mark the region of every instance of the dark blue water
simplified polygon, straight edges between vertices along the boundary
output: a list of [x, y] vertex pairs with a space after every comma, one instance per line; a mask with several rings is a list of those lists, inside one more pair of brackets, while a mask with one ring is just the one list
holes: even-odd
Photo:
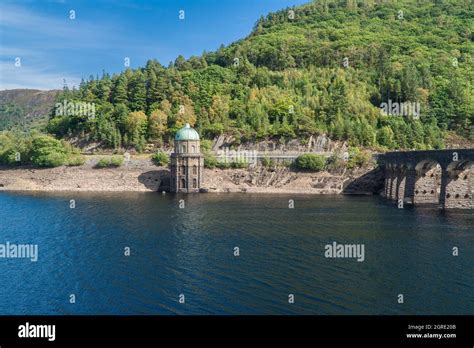
[[[62, 194], [0, 193], [0, 243], [31, 243], [39, 245], [39, 258], [36, 263], [26, 259], [0, 259], [0, 314], [474, 314], [474, 219], [471, 211], [455, 211], [444, 213], [435, 209], [398, 209], [377, 197], [314, 196], [304, 195], [204, 194], [180, 196], [151, 193], [89, 194], [72, 193]], [[324, 245], [334, 242], [365, 244], [365, 260], [324, 258]], [[288, 199], [295, 199], [295, 209], [288, 209]], [[131, 247], [131, 257], [124, 256], [124, 247]], [[404, 304], [397, 303], [397, 294], [404, 294]], [[452, 256], [453, 246], [459, 247], [459, 257]], [[288, 303], [289, 293], [295, 295], [295, 304]], [[76, 304], [69, 303], [70, 294], [76, 294]], [[178, 303], [179, 294], [185, 294], [185, 304]], [[76, 199], [76, 209], [70, 209], [70, 199]], [[179, 199], [185, 199], [185, 209], [179, 209]], [[240, 247], [240, 257], [233, 254], [235, 246]]]

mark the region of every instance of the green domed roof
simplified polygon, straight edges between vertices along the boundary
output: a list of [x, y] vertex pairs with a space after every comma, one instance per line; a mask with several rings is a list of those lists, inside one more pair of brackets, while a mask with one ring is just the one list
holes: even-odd
[[187, 124], [177, 132], [175, 136], [175, 140], [200, 140], [199, 135], [196, 130], [190, 127], [189, 123], [185, 123]]

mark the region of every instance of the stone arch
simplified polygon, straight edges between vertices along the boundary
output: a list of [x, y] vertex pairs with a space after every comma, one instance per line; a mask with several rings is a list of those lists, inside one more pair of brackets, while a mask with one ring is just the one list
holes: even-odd
[[407, 179], [407, 172], [408, 166], [404, 164], [398, 166], [397, 174], [396, 189], [396, 194], [394, 199], [398, 201], [400, 200], [405, 201], [405, 194]]
[[419, 161], [415, 167], [416, 175], [414, 189], [414, 204], [438, 204], [441, 190], [442, 178], [442, 167], [437, 161], [430, 159]]
[[182, 189], [186, 189], [186, 179], [182, 178], [180, 180], [180, 185]]
[[474, 208], [473, 188], [474, 184], [474, 161], [466, 160], [462, 161], [458, 161], [452, 162], [447, 166], [446, 171], [447, 175], [446, 180], [446, 185], [444, 207], [449, 208]]

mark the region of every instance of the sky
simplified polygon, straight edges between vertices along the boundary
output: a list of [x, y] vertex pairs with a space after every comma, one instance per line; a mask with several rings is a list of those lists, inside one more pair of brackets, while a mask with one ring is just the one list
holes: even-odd
[[138, 1], [118, 0], [65, 0], [21, 1], [0, 0], [0, 90], [19, 88], [42, 89], [61, 89], [65, 80], [68, 86], [78, 85], [81, 79], [99, 75], [104, 71], [112, 74], [125, 70], [125, 59], [129, 58], [131, 68], [143, 67], [148, 59], [156, 59], [165, 66], [180, 54], [187, 58], [193, 55], [200, 55], [204, 51], [214, 51], [222, 44], [227, 45], [248, 35], [260, 16], [276, 10], [309, 2], [309, 0], [147, 0]]

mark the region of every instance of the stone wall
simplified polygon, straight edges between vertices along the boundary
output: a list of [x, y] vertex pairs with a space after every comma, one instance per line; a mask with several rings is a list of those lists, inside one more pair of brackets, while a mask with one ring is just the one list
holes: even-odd
[[452, 150], [418, 151], [406, 152], [394, 152], [376, 156], [378, 161], [384, 169], [384, 184], [383, 195], [388, 199], [398, 202], [402, 201], [411, 204], [434, 204], [442, 208], [455, 208], [470, 209], [474, 208], [474, 149], [454, 149]]
[[472, 199], [473, 190], [474, 184], [474, 175], [469, 171], [472, 171], [472, 167], [470, 170], [466, 169], [453, 172], [449, 177], [447, 181], [446, 192], [445, 207], [450, 208], [455, 208], [474, 209], [474, 199]]

